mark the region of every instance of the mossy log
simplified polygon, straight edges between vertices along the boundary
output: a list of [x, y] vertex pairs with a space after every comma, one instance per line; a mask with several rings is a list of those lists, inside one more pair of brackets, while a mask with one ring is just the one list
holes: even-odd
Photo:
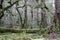
[[34, 33], [39, 32], [39, 29], [19, 29], [7, 28], [1, 28], [0, 26], [0, 32], [2, 33], [7, 32], [11, 32], [15, 33], [24, 32], [25, 31], [27, 33]]

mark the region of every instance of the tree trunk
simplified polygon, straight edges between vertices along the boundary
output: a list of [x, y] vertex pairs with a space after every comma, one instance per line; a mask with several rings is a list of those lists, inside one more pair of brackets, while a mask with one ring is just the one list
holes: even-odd
[[40, 23], [41, 27], [45, 28], [47, 26], [46, 17], [46, 11], [44, 7], [45, 7], [45, 1], [43, 0], [41, 0], [41, 5], [42, 3], [41, 7], [42, 5], [41, 10], [41, 25]]
[[57, 26], [60, 26], [60, 1], [59, 3], [60, 0], [55, 0], [55, 5], [56, 11], [55, 15], [56, 23]]
[[25, 0], [25, 13], [24, 24], [24, 28], [27, 28], [27, 0]]
[[[31, 21], [33, 24], [33, 7], [31, 7]], [[31, 28], [32, 30], [32, 26], [33, 26], [31, 23]]]
[[[39, 16], [39, 12], [38, 14], [39, 8], [40, 7], [35, 8], [37, 9], [37, 24], [39, 27], [39, 18], [38, 20]], [[38, 6], [39, 1], [38, 3], [39, 0], [36, 0]]]
[[20, 27], [23, 28], [23, 26], [21, 14], [19, 11], [17, 5], [18, 7], [18, 2], [16, 5], [16, 9], [19, 15], [19, 17], [21, 25]]

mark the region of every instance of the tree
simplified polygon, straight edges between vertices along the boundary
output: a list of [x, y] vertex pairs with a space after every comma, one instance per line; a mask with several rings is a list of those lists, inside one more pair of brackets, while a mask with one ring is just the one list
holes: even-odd
[[0, 9], [2, 9], [2, 6], [3, 0], [0, 0]]
[[[39, 7], [36, 7], [37, 11], [37, 24], [39, 27], [39, 15], [38, 10], [39, 12]], [[36, 0], [37, 4], [39, 3], [39, 0]]]
[[25, 13], [24, 24], [24, 28], [27, 28], [27, 0], [25, 0]]
[[55, 26], [59, 26], [60, 29], [60, 0], [55, 0], [55, 4], [56, 12], [54, 18]]
[[24, 28], [23, 27], [23, 26], [21, 14], [19, 11], [17, 5], [18, 7], [18, 2], [16, 5], [16, 9], [19, 15], [19, 17], [21, 25], [20, 27]]
[[46, 15], [45, 4], [45, 0], [41, 0], [41, 25], [40, 23], [41, 27], [44, 27], [44, 29], [47, 25], [46, 19]]
[[[3, 0], [0, 0], [0, 12], [3, 8], [2, 6]], [[1, 13], [0, 14], [0, 20], [4, 14], [3, 12]]]

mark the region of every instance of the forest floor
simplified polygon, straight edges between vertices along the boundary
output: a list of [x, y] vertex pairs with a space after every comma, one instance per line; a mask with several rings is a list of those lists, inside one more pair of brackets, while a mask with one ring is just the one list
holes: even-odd
[[[55, 37], [57, 37], [58, 34], [55, 35], [55, 34], [53, 35], [53, 33], [50, 34], [49, 36], [47, 36], [47, 39], [42, 37], [42, 36], [40, 36], [38, 34], [26, 33], [25, 32], [22, 32], [22, 33], [11, 33], [11, 32], [8, 32], [8, 33], [0, 33], [0, 40], [60, 40], [59, 38], [55, 38]], [[53, 37], [53, 36], [55, 36]], [[53, 35], [53, 36], [52, 35]], [[54, 38], [54, 39], [53, 38]]]

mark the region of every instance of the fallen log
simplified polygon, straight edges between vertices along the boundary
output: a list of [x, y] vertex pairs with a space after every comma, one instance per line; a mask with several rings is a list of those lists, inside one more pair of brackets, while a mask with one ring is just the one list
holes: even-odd
[[0, 26], [0, 33], [10, 32], [17, 33], [24, 32], [25, 31], [27, 33], [34, 33], [39, 32], [39, 29], [19, 29], [7, 28], [1, 28]]

